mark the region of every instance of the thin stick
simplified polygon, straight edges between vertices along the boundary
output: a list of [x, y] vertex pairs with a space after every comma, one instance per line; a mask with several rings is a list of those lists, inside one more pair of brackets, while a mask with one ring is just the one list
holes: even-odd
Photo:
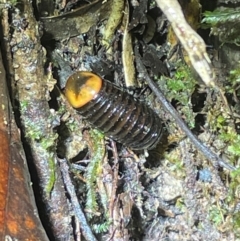
[[187, 22], [183, 14], [181, 6], [177, 0], [155, 0], [160, 8], [168, 19], [176, 35], [180, 41], [182, 45], [188, 54], [190, 60], [192, 65], [203, 81], [207, 86], [212, 87], [216, 87], [216, 76], [212, 67], [210, 59], [206, 51], [206, 46], [203, 40], [190, 26]]
[[84, 214], [81, 208], [76, 195], [73, 184], [72, 185], [71, 179], [69, 175], [69, 167], [68, 167], [66, 159], [59, 159], [58, 158], [61, 169], [63, 179], [65, 186], [66, 189], [71, 199], [72, 207], [73, 205], [74, 212], [80, 224], [80, 227], [82, 231], [83, 235], [87, 241], [97, 241], [97, 240], [93, 234], [88, 224]]

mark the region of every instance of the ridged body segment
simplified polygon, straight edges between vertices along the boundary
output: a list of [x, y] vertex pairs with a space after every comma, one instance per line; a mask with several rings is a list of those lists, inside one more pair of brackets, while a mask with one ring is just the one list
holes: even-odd
[[[131, 95], [124, 91], [123, 91], [109, 81], [102, 80], [102, 86], [98, 93], [87, 103], [79, 108], [74, 107], [81, 115], [87, 119], [93, 127], [98, 129], [105, 133], [109, 137], [135, 150], [146, 149], [150, 149], [154, 148], [161, 138], [162, 132], [162, 127], [161, 120], [155, 112], [143, 103], [136, 99]], [[83, 72], [78, 72], [69, 77], [77, 81], [80, 79], [79, 76]], [[71, 102], [67, 95], [67, 91], [72, 90], [72, 86], [68, 84], [69, 80], [68, 81], [65, 90], [67, 98], [71, 105]]]

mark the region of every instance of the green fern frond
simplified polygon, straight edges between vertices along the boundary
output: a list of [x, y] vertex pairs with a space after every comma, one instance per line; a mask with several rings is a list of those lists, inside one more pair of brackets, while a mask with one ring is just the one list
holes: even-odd
[[240, 10], [230, 9], [218, 9], [212, 12], [206, 11], [203, 15], [204, 17], [202, 21], [202, 28], [211, 28], [211, 34], [212, 34], [219, 37], [220, 41], [224, 43], [233, 43], [239, 46], [240, 42]]

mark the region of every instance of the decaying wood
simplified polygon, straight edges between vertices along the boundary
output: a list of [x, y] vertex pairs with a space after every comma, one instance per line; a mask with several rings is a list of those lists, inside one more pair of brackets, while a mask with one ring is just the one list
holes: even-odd
[[71, 219], [70, 208], [65, 193], [60, 171], [56, 163], [56, 154], [55, 154], [57, 134], [53, 131], [54, 125], [54, 115], [50, 110], [48, 103], [49, 97], [49, 91], [54, 83], [50, 75], [45, 75], [44, 67], [45, 61], [45, 52], [40, 43], [40, 36], [38, 30], [38, 24], [34, 16], [32, 7], [30, 1], [22, 1], [24, 12], [15, 12], [12, 16], [15, 23], [12, 34], [11, 42], [11, 46], [14, 70], [14, 77], [18, 92], [18, 99], [20, 107], [21, 121], [25, 137], [29, 145], [27, 156], [34, 164], [40, 180], [39, 184], [42, 195], [42, 199], [45, 205], [51, 224], [52, 232], [57, 240], [63, 239], [72, 240], [73, 236], [73, 232], [71, 224]]
[[37, 214], [37, 209], [33, 193], [25, 155], [21, 143], [20, 134], [15, 122], [8, 93], [6, 75], [3, 65], [2, 59], [0, 53], [0, 138], [1, 142], [0, 147], [0, 240], [20, 240], [43, 241], [47, 241], [48, 238]]

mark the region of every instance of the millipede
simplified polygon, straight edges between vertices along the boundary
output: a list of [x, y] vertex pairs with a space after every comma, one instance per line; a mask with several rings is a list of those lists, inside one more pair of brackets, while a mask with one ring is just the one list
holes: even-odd
[[148, 106], [125, 91], [121, 89], [114, 84], [106, 80], [91, 72], [85, 71], [77, 71], [68, 78], [65, 88], [65, 96], [72, 107], [91, 124], [91, 126], [102, 131], [105, 135], [126, 146], [134, 150], [149, 149], [153, 149], [161, 139], [163, 129], [160, 117]]

